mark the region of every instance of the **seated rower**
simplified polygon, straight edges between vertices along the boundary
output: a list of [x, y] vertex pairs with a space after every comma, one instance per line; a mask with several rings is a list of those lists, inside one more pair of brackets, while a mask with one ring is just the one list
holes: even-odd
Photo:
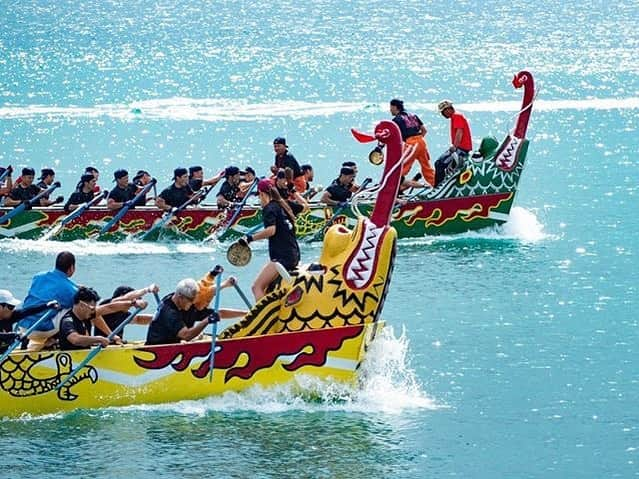
[[303, 174], [305, 183], [305, 188], [302, 194], [304, 198], [309, 199], [318, 192], [315, 189], [311, 187], [311, 183], [313, 182], [314, 178], [314, 172], [311, 164], [305, 164], [301, 166], [301, 170]]
[[186, 278], [178, 283], [174, 292], [164, 297], [148, 328], [146, 343], [148, 345], [179, 343], [181, 341], [189, 341], [198, 337], [209, 324], [222, 318], [242, 316], [246, 313], [245, 311], [220, 309], [219, 314], [206, 307], [199, 309], [195, 306], [199, 299], [201, 287], [194, 279]]
[[156, 203], [157, 207], [165, 211], [169, 211], [173, 208], [177, 208], [185, 203], [193, 196], [193, 192], [188, 183], [188, 172], [186, 168], [179, 167], [174, 170], [173, 184], [161, 192], [156, 199]]
[[98, 345], [105, 347], [109, 344], [108, 339], [102, 336], [93, 336], [89, 335], [91, 328], [91, 320], [95, 318], [96, 312], [96, 304], [100, 297], [93, 289], [81, 286], [75, 294], [73, 307], [61, 318], [58, 334], [60, 349], [64, 350], [83, 349]]
[[[55, 179], [55, 171], [50, 168], [43, 168], [41, 171], [41, 175], [39, 179], [40, 180], [36, 185], [42, 190], [46, 190], [54, 183]], [[54, 201], [49, 199], [49, 194], [42, 196], [40, 202], [42, 206], [50, 206], [57, 203], [59, 203], [63, 200], [58, 201]]]
[[69, 212], [74, 210], [86, 203], [94, 199], [94, 189], [96, 185], [96, 180], [94, 176], [90, 174], [83, 174], [79, 183], [79, 188], [75, 192], [71, 194], [64, 207], [65, 211]]
[[321, 198], [321, 202], [331, 206], [345, 207], [352, 194], [351, 188], [355, 175], [355, 171], [349, 167], [342, 167], [340, 171], [340, 176], [332, 182], [330, 186], [326, 188]]
[[225, 170], [225, 180], [216, 196], [218, 208], [229, 208], [234, 206], [240, 199], [238, 196], [240, 190], [239, 187], [241, 177], [241, 173], [238, 167], [234, 166], [228, 166]]
[[[247, 166], [244, 171], [244, 175], [241, 179], [239, 186], [240, 191], [237, 195], [238, 199], [243, 199], [246, 195], [246, 194], [253, 184], [255, 182], [256, 176], [255, 170], [251, 167]], [[252, 194], [258, 194], [255, 189]]]
[[[139, 170], [136, 174], [133, 179], [133, 183], [136, 187], [136, 195], [147, 185], [151, 182], [152, 178], [148, 172], [144, 170]], [[150, 201], [156, 199], [152, 197], [141, 197], [135, 204], [135, 206], [144, 206]]]
[[221, 171], [216, 175], [209, 179], [204, 179], [203, 167], [199, 166], [193, 166], [189, 168], [189, 185], [194, 192], [199, 191], [202, 187], [207, 186], [215, 186], [224, 176], [224, 171]]
[[84, 173], [93, 175], [96, 181], [96, 183], [94, 187], [94, 192], [95, 194], [99, 194], [101, 190], [100, 186], [96, 185], [99, 179], [99, 172], [96, 167], [89, 166], [87, 168], [86, 166]]
[[13, 333], [14, 324], [25, 317], [34, 314], [40, 314], [51, 308], [58, 309], [59, 305], [56, 301], [52, 301], [27, 308], [17, 309], [21, 303], [18, 299], [14, 297], [10, 291], [6, 290], [0, 289], [0, 351], [2, 351], [18, 337], [18, 333]]
[[350, 186], [350, 190], [352, 193], [356, 193], [360, 190], [360, 186], [354, 182], [358, 173], [358, 168], [357, 164], [353, 161], [347, 161], [342, 163], [342, 168], [349, 168], [353, 170], [354, 174], [353, 179]]
[[293, 213], [296, 217], [303, 211], [308, 209], [308, 204], [299, 192], [296, 191], [295, 186], [292, 182], [292, 171], [288, 168], [286, 172], [284, 169], [280, 169], [276, 175], [275, 186], [280, 196], [287, 201]]
[[[38, 186], [34, 184], [35, 170], [31, 168], [23, 168], [21, 178], [21, 182], [12, 189], [9, 195], [5, 200], [5, 206], [16, 206], [22, 203], [27, 203], [39, 194], [41, 190]], [[36, 206], [49, 206], [63, 201], [63, 197], [59, 195], [54, 202], [41, 197]]]
[[[129, 179], [128, 172], [123, 169], [119, 169], [114, 172], [114, 181], [116, 182], [116, 186], [110, 191], [107, 200], [107, 208], [111, 210], [118, 210], [127, 205], [131, 201], [133, 200], [136, 195], [137, 188], [133, 183], [129, 183]], [[129, 207], [134, 208], [134, 204]]]
[[[104, 314], [103, 313], [102, 317], [106, 324], [112, 331], [119, 327], [121, 323], [125, 321], [130, 313], [129, 308], [135, 306], [136, 300], [140, 300], [145, 295], [149, 293], [156, 293], [160, 290], [156, 284], [152, 284], [145, 288], [136, 290], [129, 286], [119, 286], [114, 291], [112, 297], [101, 301], [99, 306], [124, 302], [128, 302], [127, 309]], [[150, 323], [152, 319], [152, 315], [148, 314], [139, 314], [128, 324], [133, 324], [146, 325]], [[94, 335], [99, 336], [107, 336], [99, 327], [94, 327]], [[124, 340], [124, 331], [121, 331], [119, 335], [122, 340]]]

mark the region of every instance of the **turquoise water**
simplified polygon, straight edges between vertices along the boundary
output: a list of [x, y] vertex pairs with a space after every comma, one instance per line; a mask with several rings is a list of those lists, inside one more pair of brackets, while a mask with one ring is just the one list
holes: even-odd
[[[1, 477], [198, 477], [420, 478], [427, 477], [625, 478], [639, 475], [639, 376], [636, 361], [638, 333], [637, 305], [639, 70], [636, 2], [404, 2], [322, 2], [1, 2], [0, 7], [0, 164], [56, 168], [65, 193], [88, 163], [102, 170], [101, 184], [108, 188], [112, 170], [146, 168], [167, 184], [174, 166], [201, 163], [210, 173], [234, 161], [264, 171], [272, 160], [271, 139], [284, 134], [299, 160], [314, 164], [317, 183], [328, 183], [344, 159], [359, 160], [362, 177], [380, 174], [364, 160], [368, 150], [350, 139], [349, 127], [370, 131], [377, 120], [388, 117], [386, 102], [397, 95], [426, 122], [431, 153], [435, 157], [447, 144], [448, 125], [435, 111], [436, 102], [448, 96], [469, 116], [475, 139], [487, 134], [504, 135], [512, 125], [522, 96], [509, 85], [513, 74], [524, 67], [534, 73], [539, 91], [528, 133], [531, 145], [511, 221], [500, 229], [459, 236], [401, 242], [384, 316], [390, 327], [370, 355], [361, 389], [347, 391], [317, 384], [313, 396], [298, 398], [285, 388], [169, 405], [83, 411], [50, 417], [0, 421]], [[250, 266], [240, 271], [225, 265], [223, 248], [215, 245], [56, 243], [1, 241], [0, 285], [23, 297], [34, 272], [51, 267], [56, 253], [66, 247], [78, 254], [77, 282], [95, 286], [105, 298], [121, 282], [142, 286], [156, 281], [165, 292], [184, 276], [198, 276], [220, 261], [246, 290], [266, 255], [262, 244]], [[239, 297], [225, 290], [222, 304], [240, 307]], [[317, 246], [303, 249], [303, 260], [310, 261], [320, 252]]]

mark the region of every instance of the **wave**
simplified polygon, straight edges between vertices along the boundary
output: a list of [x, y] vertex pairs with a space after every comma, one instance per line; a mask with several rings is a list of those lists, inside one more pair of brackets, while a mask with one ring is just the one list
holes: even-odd
[[[140, 101], [129, 104], [104, 104], [85, 107], [75, 106], [21, 105], [6, 105], [0, 108], [0, 119], [6, 120], [43, 118], [47, 120], [94, 118], [110, 118], [126, 121], [133, 121], [137, 119], [159, 120], [223, 122], [234, 121], [256, 121], [287, 117], [294, 119], [370, 111], [387, 113], [387, 103], [277, 101], [262, 103], [254, 103], [225, 99], [199, 99], [177, 97], [173, 98]], [[536, 111], [635, 109], [639, 109], [639, 96], [620, 99], [552, 100], [537, 100], [534, 107]], [[493, 102], [459, 103], [458, 107], [467, 112], [516, 112], [520, 110], [521, 101], [497, 101]], [[426, 110], [431, 111], [436, 110], [436, 103], [425, 103], [415, 102], [412, 108], [418, 111]]]

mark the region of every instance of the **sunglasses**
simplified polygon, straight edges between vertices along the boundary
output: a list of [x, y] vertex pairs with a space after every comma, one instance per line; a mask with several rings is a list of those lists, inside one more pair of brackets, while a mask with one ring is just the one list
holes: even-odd
[[5, 303], [1, 303], [0, 305], [3, 306], [11, 311], [13, 311], [15, 308], [15, 306], [11, 304]]

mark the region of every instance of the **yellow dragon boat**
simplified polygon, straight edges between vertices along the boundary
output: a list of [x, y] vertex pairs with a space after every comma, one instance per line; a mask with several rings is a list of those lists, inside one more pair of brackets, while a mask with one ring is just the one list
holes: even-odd
[[401, 162], [411, 149], [402, 151], [401, 135], [397, 126], [391, 121], [381, 121], [372, 136], [353, 132], [358, 141], [378, 141], [386, 146], [386, 158], [376, 205], [370, 217], [360, 217], [352, 230], [343, 224], [336, 224], [326, 231], [319, 261], [311, 266], [302, 267], [254, 305], [241, 321], [221, 332], [215, 343], [214, 368], [211, 373], [211, 339], [178, 344], [148, 346], [140, 343], [106, 347], [75, 372], [93, 350], [24, 352], [14, 351], [0, 363], [0, 417], [47, 414], [78, 409], [160, 403], [202, 398], [230, 391], [241, 391], [255, 386], [268, 387], [289, 383], [300, 376], [308, 376], [336, 382], [356, 382], [358, 371], [368, 349], [383, 325], [380, 316], [390, 282], [396, 246], [397, 233], [389, 224], [399, 185]]

